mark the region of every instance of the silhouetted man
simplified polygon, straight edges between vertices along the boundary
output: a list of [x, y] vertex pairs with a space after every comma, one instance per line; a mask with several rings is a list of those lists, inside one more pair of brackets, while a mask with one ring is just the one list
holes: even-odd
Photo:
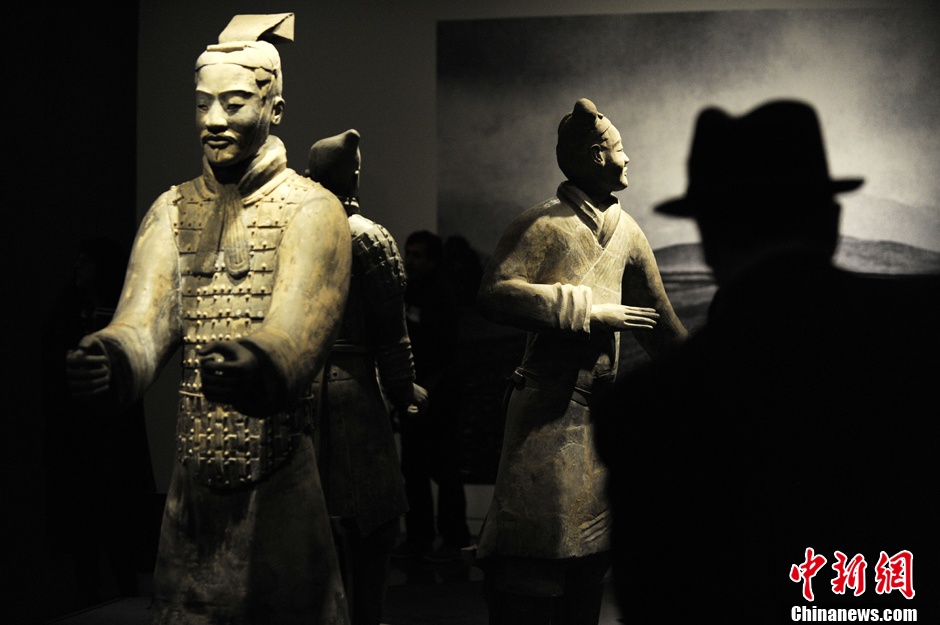
[[[924, 318], [936, 279], [904, 280], [875, 279], [841, 271], [830, 264], [838, 239], [839, 207], [833, 195], [860, 187], [862, 179], [834, 180], [829, 177], [821, 133], [814, 110], [801, 102], [775, 101], [736, 118], [712, 107], [699, 115], [689, 159], [687, 195], [657, 208], [662, 213], [696, 218], [706, 259], [720, 285], [706, 325], [674, 355], [627, 376], [595, 411], [598, 448], [610, 471], [609, 491], [614, 512], [614, 581], [623, 614], [640, 621], [689, 622], [709, 613], [724, 622], [791, 622], [793, 606], [861, 608], [870, 606], [921, 607], [938, 596], [930, 584], [939, 568], [931, 539], [938, 524], [935, 492], [937, 395], [936, 324]], [[846, 572], [857, 571], [864, 583], [847, 574], [848, 588], [840, 595], [831, 584], [838, 579], [838, 553], [844, 554]], [[876, 585], [887, 578], [897, 586], [879, 595]], [[911, 602], [902, 595], [912, 580], [916, 596]], [[913, 554], [914, 571], [905, 569], [908, 552]]]

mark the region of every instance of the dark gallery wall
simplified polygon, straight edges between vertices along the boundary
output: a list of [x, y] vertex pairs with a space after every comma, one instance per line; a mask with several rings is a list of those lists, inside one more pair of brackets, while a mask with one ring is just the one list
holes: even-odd
[[12, 623], [38, 622], [42, 602], [43, 554], [47, 484], [62, 477], [47, 472], [46, 418], [42, 379], [50, 374], [43, 355], [53, 304], [72, 281], [79, 241], [101, 235], [129, 247], [138, 221], [135, 206], [136, 189], [138, 5], [124, 1], [100, 10], [88, 3], [47, 4], [21, 3], [5, 11], [8, 98], [4, 107], [7, 152], [5, 158], [6, 214], [14, 219], [7, 225], [5, 246], [13, 280], [5, 291], [7, 331], [4, 383], [7, 413], [3, 470], [9, 478], [6, 499], [13, 523], [4, 562], [10, 584], [5, 592], [0, 621]]
[[137, 101], [137, 6], [133, 3], [122, 3], [104, 13], [73, 5], [64, 6], [36, 21], [35, 41], [20, 48], [27, 66], [38, 67], [30, 92], [31, 97], [26, 119], [13, 114], [7, 122], [28, 131], [27, 159], [16, 162], [16, 167], [34, 166], [32, 180], [15, 185], [33, 198], [22, 212], [42, 233], [41, 258], [43, 281], [40, 310], [48, 310], [48, 301], [69, 277], [79, 240], [96, 236], [110, 237], [130, 246], [138, 221], [135, 206], [136, 189]]

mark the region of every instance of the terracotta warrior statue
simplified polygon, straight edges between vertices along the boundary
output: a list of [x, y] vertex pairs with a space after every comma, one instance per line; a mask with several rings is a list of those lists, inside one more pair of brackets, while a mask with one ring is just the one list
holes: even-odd
[[618, 129], [588, 99], [580, 99], [558, 125], [557, 161], [567, 180], [559, 186], [555, 196], [521, 214], [507, 229], [486, 268], [478, 300], [481, 312], [491, 320], [529, 331], [522, 363], [511, 376], [514, 385], [508, 400], [504, 440], [493, 500], [481, 534], [476, 557], [486, 575], [491, 624], [560, 622], [597, 625], [605, 575], [610, 563], [610, 515], [604, 489], [606, 469], [595, 454], [590, 412], [594, 395], [611, 386], [617, 375], [620, 331], [632, 331], [651, 357], [657, 358], [685, 339], [687, 333], [668, 300], [650, 245], [635, 220], [622, 210], [614, 193], [627, 188], [627, 159]]
[[361, 157], [359, 132], [352, 130], [314, 142], [309, 152], [307, 175], [337, 195], [345, 207], [350, 230], [353, 261], [351, 283], [340, 333], [318, 385], [317, 449], [323, 486], [330, 512], [353, 623], [357, 625], [379, 625], [391, 551], [399, 532], [399, 517], [409, 509], [385, 397], [402, 418], [411, 418], [425, 407], [427, 396], [423, 388], [415, 384], [415, 372], [404, 307], [405, 273], [401, 256], [393, 236], [382, 226], [361, 215], [358, 198]]
[[204, 156], [201, 176], [165, 191], [152, 205], [138, 230], [117, 312], [109, 326], [84, 338], [67, 359], [72, 393], [89, 401], [119, 406], [139, 398], [174, 351], [182, 346], [182, 378], [179, 391], [178, 450], [163, 519], [155, 573], [153, 614], [155, 623], [348, 623], [347, 608], [310, 432], [313, 407], [312, 382], [324, 364], [339, 329], [350, 276], [349, 230], [341, 203], [323, 187], [287, 168], [284, 144], [269, 131], [281, 121], [284, 108], [280, 56], [271, 42], [293, 38], [293, 14], [237, 16], [195, 64], [196, 120]]

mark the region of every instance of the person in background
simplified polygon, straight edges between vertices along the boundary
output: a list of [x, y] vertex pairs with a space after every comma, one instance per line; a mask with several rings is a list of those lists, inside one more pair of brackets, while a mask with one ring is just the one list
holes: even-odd
[[[417, 383], [428, 390], [429, 410], [425, 416], [402, 415], [400, 426], [402, 466], [408, 496], [409, 510], [405, 517], [406, 540], [396, 547], [395, 556], [401, 558], [422, 557], [433, 562], [444, 562], [457, 559], [461, 548], [468, 546], [470, 535], [466, 520], [466, 497], [460, 469], [458, 406], [461, 384], [454, 374], [458, 335], [458, 310], [454, 287], [442, 269], [443, 247], [441, 239], [430, 231], [417, 231], [408, 236], [405, 246], [405, 264], [408, 281], [405, 295], [406, 319], [414, 353]], [[438, 484], [436, 524], [431, 480]]]
[[483, 265], [478, 253], [470, 245], [466, 238], [460, 235], [450, 235], [444, 243], [444, 269], [454, 287], [458, 306], [463, 307], [475, 307], [483, 270]]

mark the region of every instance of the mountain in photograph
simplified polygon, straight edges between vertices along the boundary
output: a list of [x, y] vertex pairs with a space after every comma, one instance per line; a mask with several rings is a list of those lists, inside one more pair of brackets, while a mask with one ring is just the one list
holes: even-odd
[[[846, 270], [863, 273], [895, 275], [909, 275], [935, 273], [940, 273], [940, 253], [907, 244], [890, 241], [880, 241], [868, 240], [842, 235], [834, 260], [836, 265]], [[669, 245], [654, 251], [661, 272], [665, 281], [704, 277], [711, 275], [699, 243]]]
[[846, 270], [864, 273], [902, 275], [940, 273], [940, 253], [901, 243], [890, 241], [872, 241], [843, 236], [836, 252], [835, 263]]

